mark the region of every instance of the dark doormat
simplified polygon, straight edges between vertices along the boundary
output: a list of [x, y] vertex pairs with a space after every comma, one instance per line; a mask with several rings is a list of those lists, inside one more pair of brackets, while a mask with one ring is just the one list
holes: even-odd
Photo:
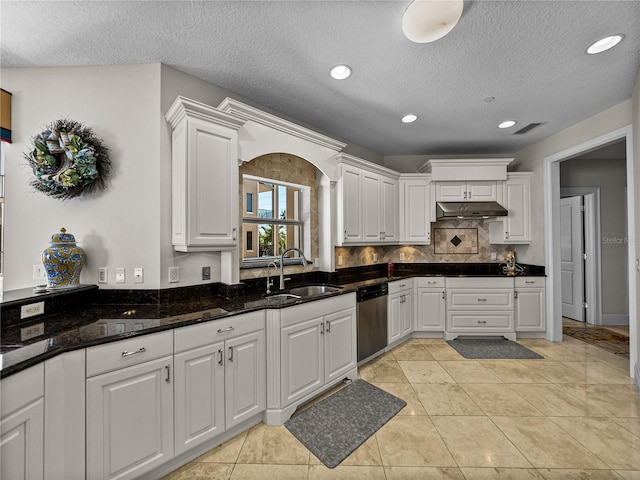
[[285, 422], [286, 428], [299, 440], [325, 465], [330, 468], [335, 468], [381, 427], [392, 418], [405, 406], [406, 402], [364, 381], [359, 379]]
[[542, 359], [544, 357], [521, 345], [515, 342], [502, 337], [457, 337], [459, 338], [446, 342], [465, 358], [474, 359]]
[[563, 326], [563, 332], [564, 334], [606, 350], [622, 357], [630, 358], [629, 341], [629, 337], [601, 327], [585, 327]]

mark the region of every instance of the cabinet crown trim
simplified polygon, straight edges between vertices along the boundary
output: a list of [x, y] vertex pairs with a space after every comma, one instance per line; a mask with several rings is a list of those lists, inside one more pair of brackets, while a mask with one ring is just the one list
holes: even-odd
[[395, 179], [398, 179], [400, 175], [398, 172], [377, 164], [345, 153], [339, 153], [336, 160], [340, 163], [360, 168], [369, 172], [375, 173]]
[[507, 176], [507, 166], [515, 159], [511, 158], [467, 158], [463, 159], [450, 158], [446, 159], [430, 159], [421, 167], [418, 170], [423, 173], [432, 173], [432, 181], [460, 181], [483, 180], [506, 180]]
[[296, 124], [231, 98], [227, 97], [219, 104], [218, 109], [241, 119], [245, 122], [250, 121], [269, 127], [282, 132], [319, 145], [336, 151], [340, 151], [348, 145], [332, 138]]
[[178, 96], [165, 115], [166, 119], [174, 129], [178, 126], [185, 117], [192, 117], [211, 122], [231, 128], [235, 130], [239, 129], [244, 125], [245, 121], [227, 113], [203, 103], [192, 100], [182, 96]]

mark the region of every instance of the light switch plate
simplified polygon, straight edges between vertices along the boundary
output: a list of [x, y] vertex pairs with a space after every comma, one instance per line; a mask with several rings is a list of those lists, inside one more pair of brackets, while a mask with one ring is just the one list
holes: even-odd
[[116, 281], [116, 283], [125, 283], [125, 268], [121, 267], [115, 269]]

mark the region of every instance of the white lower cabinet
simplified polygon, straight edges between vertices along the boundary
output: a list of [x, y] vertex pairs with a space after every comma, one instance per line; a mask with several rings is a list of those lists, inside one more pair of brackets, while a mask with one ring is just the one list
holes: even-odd
[[449, 340], [461, 335], [500, 335], [515, 341], [514, 314], [514, 282], [512, 277], [508, 278], [487, 277], [473, 278], [446, 278], [447, 306], [447, 314], [445, 338]]
[[422, 277], [416, 279], [417, 303], [417, 312], [414, 327], [415, 331], [429, 332], [427, 331], [441, 332], [445, 331], [446, 311], [445, 277]]
[[279, 338], [271, 338], [270, 347], [279, 345], [280, 356], [270, 356], [273, 362], [270, 367], [274, 380], [268, 387], [272, 392], [268, 395], [271, 400], [266, 421], [270, 424], [281, 424], [288, 418], [298, 404], [320, 392], [324, 388], [347, 377], [356, 379], [357, 365], [356, 320], [355, 293], [351, 293], [313, 302], [305, 303], [273, 312], [271, 319], [274, 333], [279, 332]]
[[408, 279], [388, 283], [389, 290], [388, 303], [388, 344], [390, 345], [405, 337], [411, 333], [413, 329], [414, 296], [413, 292], [414, 286], [414, 279]]
[[544, 332], [546, 328], [546, 317], [545, 313], [546, 309], [545, 298], [545, 277], [515, 277], [515, 328], [516, 332]]
[[4, 379], [0, 383], [0, 478], [4, 479], [29, 480], [44, 478], [44, 364], [39, 364]]
[[174, 358], [175, 370], [174, 400], [175, 404], [175, 452], [176, 456], [213, 438], [264, 410], [266, 406], [265, 389], [266, 384], [264, 312], [260, 311], [205, 324], [196, 325], [174, 330], [175, 352]]

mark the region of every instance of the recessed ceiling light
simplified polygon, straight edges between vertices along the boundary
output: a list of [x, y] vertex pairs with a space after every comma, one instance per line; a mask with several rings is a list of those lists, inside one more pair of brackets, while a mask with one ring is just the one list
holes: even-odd
[[402, 117], [401, 121], [404, 123], [411, 123], [417, 120], [418, 117], [416, 115], [412, 114], [409, 114]]
[[347, 79], [351, 74], [352, 70], [348, 65], [344, 64], [340, 64], [333, 67], [330, 72], [332, 78], [339, 80]]
[[601, 39], [592, 44], [587, 50], [587, 54], [595, 54], [603, 52], [612, 48], [622, 41], [624, 38], [624, 34], [617, 34], [608, 36]]
[[517, 122], [513, 120], [502, 121], [498, 126], [498, 128], [503, 129], [509, 128], [515, 125], [516, 125]]

